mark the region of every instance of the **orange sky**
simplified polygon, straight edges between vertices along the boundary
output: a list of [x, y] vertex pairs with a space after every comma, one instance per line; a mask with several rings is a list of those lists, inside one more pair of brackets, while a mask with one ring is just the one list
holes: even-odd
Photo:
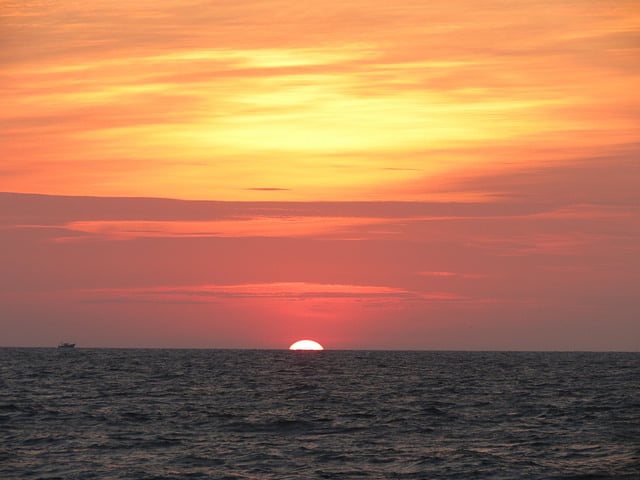
[[640, 350], [640, 313], [636, 299], [640, 276], [640, 160], [639, 155], [640, 9], [635, 1], [402, 2], [348, 1], [308, 4], [278, 1], [48, 2], [0, 0], [0, 133], [0, 271], [0, 345], [50, 345], [66, 339], [88, 346], [172, 346], [285, 348], [296, 338], [314, 338], [329, 348], [548, 349]]

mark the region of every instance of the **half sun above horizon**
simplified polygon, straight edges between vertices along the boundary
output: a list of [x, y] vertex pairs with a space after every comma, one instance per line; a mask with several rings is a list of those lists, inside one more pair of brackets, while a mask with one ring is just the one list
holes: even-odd
[[312, 340], [308, 340], [304, 339], [306, 340], [301, 340], [297, 341], [290, 346], [288, 350], [324, 350], [323, 346], [317, 342]]

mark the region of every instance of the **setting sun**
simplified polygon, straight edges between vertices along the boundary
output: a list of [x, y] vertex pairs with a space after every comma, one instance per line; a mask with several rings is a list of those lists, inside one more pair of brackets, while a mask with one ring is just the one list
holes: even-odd
[[324, 350], [324, 347], [319, 343], [312, 340], [299, 340], [291, 345], [288, 350]]

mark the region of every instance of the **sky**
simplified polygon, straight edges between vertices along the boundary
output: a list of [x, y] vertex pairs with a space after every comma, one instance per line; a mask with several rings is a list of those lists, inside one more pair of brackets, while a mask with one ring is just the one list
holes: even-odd
[[640, 61], [640, 7], [637, 1], [417, 1], [355, 0], [312, 2], [269, 0], [0, 1], [0, 346], [51, 346], [70, 340], [83, 347], [286, 348], [295, 340], [311, 338], [331, 349], [541, 350], [640, 350]]

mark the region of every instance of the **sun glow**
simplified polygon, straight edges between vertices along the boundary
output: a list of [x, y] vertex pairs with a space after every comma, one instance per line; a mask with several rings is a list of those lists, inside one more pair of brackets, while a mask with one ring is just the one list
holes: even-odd
[[317, 342], [310, 340], [299, 340], [291, 345], [288, 350], [324, 350], [324, 347]]

